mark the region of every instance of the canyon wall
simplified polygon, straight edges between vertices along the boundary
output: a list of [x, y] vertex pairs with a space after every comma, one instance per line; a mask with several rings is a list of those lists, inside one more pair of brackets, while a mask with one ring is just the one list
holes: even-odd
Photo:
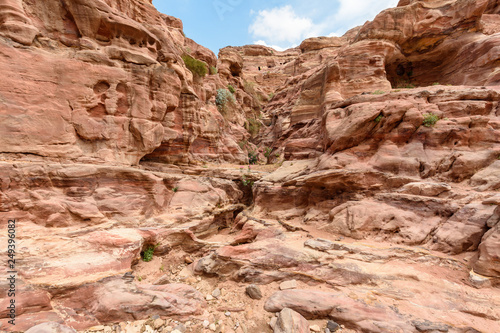
[[[500, 331], [500, 229], [500, 3], [495, 0], [405, 0], [343, 36], [311, 38], [283, 53], [261, 45], [222, 48], [218, 56], [184, 35], [181, 20], [159, 13], [148, 0], [4, 0], [0, 6], [0, 156], [0, 244], [7, 244], [7, 220], [17, 220], [17, 327], [8, 325], [8, 281], [0, 282], [0, 330], [23, 331], [40, 323], [55, 322], [80, 330], [117, 331], [118, 323], [138, 321], [137, 332], [151, 331], [155, 320], [164, 332], [172, 332], [165, 322], [185, 322], [190, 333], [208, 331], [206, 320], [219, 332], [272, 332], [267, 321], [280, 312], [276, 332], [285, 324], [286, 313], [303, 324], [334, 320], [343, 325], [342, 332], [449, 332], [464, 333]], [[252, 300], [243, 294], [250, 283], [260, 285], [264, 299]], [[278, 290], [280, 283], [295, 280], [293, 290]], [[189, 56], [207, 72], [201, 74], [189, 64]], [[217, 102], [221, 90], [230, 95], [226, 103]], [[255, 157], [267, 165], [245, 167]], [[152, 262], [144, 262], [145, 252], [155, 253]], [[1, 266], [0, 275], [7, 276], [8, 266]]]

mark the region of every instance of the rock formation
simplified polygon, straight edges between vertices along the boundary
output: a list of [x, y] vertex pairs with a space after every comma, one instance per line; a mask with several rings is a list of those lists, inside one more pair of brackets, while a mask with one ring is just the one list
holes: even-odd
[[[440, 332], [463, 333], [500, 331], [500, 76], [500, 3], [495, 0], [401, 0], [398, 7], [385, 10], [373, 20], [338, 37], [307, 38], [299, 47], [282, 52], [263, 46], [226, 47], [217, 56], [183, 34], [181, 20], [159, 13], [147, 0], [5, 0], [0, 6], [0, 136], [0, 244], [7, 244], [7, 221], [16, 220], [16, 326], [9, 325], [9, 281], [0, 282], [0, 331], [73, 330], [92, 332], [273, 332], [332, 330], [345, 333], [372, 332]], [[7, 276], [8, 265], [0, 266], [0, 276]], [[260, 166], [245, 166], [260, 160]]]

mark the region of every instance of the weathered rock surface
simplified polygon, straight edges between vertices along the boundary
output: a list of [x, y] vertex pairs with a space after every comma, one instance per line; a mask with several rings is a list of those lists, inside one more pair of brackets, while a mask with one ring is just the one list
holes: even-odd
[[[0, 130], [0, 243], [6, 244], [7, 220], [17, 220], [17, 330], [60, 328], [59, 324], [79, 330], [141, 332], [268, 332], [272, 313], [276, 313], [274, 332], [309, 332], [308, 320], [339, 322], [343, 332], [440, 332], [463, 333], [500, 331], [500, 198], [500, 146], [499, 1], [400, 0], [399, 6], [382, 12], [374, 20], [339, 37], [308, 38], [297, 48], [281, 52], [260, 45], [222, 48], [218, 56], [183, 35], [181, 20], [157, 12], [148, 0], [74, 0], [22, 1], [6, 0], [0, 6]], [[0, 330], [14, 331], [8, 323], [8, 283], [0, 282]], [[186, 54], [203, 63], [209, 75], [193, 74], [181, 58]], [[275, 167], [263, 166], [258, 170], [220, 163], [249, 163], [249, 152]], [[234, 99], [223, 108], [215, 102], [219, 89], [234, 90]], [[3, 264], [0, 273], [4, 277], [9, 269]]]
[[274, 333], [285, 333], [289, 332], [304, 333], [310, 333], [309, 324], [307, 320], [298, 313], [288, 308], [285, 308], [279, 313], [277, 321], [274, 327]]
[[[205, 80], [194, 77], [184, 64], [180, 56], [189, 51], [208, 66], [217, 64], [214, 53], [182, 36], [182, 24], [157, 12], [151, 4], [143, 1], [50, 1], [40, 3], [13, 1], [2, 6], [5, 18], [0, 29], [1, 34], [11, 39], [2, 39], [0, 71], [11, 80], [4, 80], [0, 86], [3, 98], [0, 102], [1, 133], [9, 133], [0, 145], [1, 154], [32, 154], [49, 158], [59, 158], [83, 162], [92, 161], [135, 165], [146, 155], [151, 159], [172, 162], [192, 162], [200, 159], [243, 162], [246, 157], [228, 132], [229, 127], [211, 101], [222, 83], [217, 76], [209, 75]], [[23, 49], [18, 43], [31, 47]]]

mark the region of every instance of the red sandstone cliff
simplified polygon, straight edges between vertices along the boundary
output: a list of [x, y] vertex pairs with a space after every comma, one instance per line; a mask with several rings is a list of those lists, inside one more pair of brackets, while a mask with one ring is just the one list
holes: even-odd
[[[0, 169], [0, 244], [5, 244], [8, 219], [17, 219], [17, 331], [42, 323], [57, 322], [81, 330], [98, 325], [94, 331], [118, 331], [114, 324], [132, 331], [174, 330], [175, 320], [185, 323], [187, 332], [209, 331], [206, 321], [221, 332], [272, 332], [267, 322], [279, 311], [275, 333], [294, 322], [306, 333], [310, 324], [325, 325], [328, 318], [343, 324], [342, 332], [448, 332], [463, 333], [500, 331], [500, 252], [500, 87], [499, 61], [500, 5], [497, 1], [405, 0], [342, 37], [308, 39], [295, 49], [279, 52], [263, 46], [227, 47], [218, 56], [183, 35], [181, 20], [157, 12], [148, 0], [4, 0], [0, 5]], [[271, 148], [268, 161], [283, 163], [261, 171], [235, 166], [248, 163], [248, 152], [257, 149]], [[8, 284], [0, 282], [0, 330], [14, 331], [8, 324]], [[209, 73], [202, 78], [190, 72], [182, 58], [185, 54], [203, 62]], [[216, 104], [217, 90], [234, 87], [234, 101], [219, 111]], [[263, 300], [250, 299], [243, 292], [250, 282], [261, 285]], [[140, 254], [155, 245], [153, 261], [144, 263]], [[280, 282], [293, 280], [291, 290], [278, 291]], [[436, 124], [424, 123], [430, 113], [436, 116]], [[7, 274], [7, 266], [0, 266], [0, 276]]]

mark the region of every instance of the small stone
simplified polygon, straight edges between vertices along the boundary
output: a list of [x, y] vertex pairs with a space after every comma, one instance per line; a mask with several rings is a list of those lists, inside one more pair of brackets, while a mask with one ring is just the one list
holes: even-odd
[[164, 321], [160, 318], [156, 318], [158, 319], [155, 319], [153, 323], [153, 327], [156, 329], [158, 329], [164, 325]]
[[327, 328], [325, 328], [324, 333], [331, 333], [331, 331]]
[[104, 330], [104, 326], [102, 325], [98, 325], [100, 326], [95, 326], [88, 329], [90, 331], [99, 331]]
[[174, 331], [176, 330], [180, 332], [180, 333], [184, 333], [186, 332], [186, 328], [185, 325], [184, 325], [182, 323], [178, 324], [175, 328], [174, 326]]
[[280, 284], [280, 290], [295, 289], [297, 288], [297, 281], [295, 280], [291, 280], [289, 281], [285, 281]]
[[217, 288], [212, 292], [212, 296], [218, 299], [221, 295], [221, 290], [218, 288]]
[[167, 332], [171, 332], [173, 329], [173, 327], [172, 326], [169, 326], [165, 327], [165, 329]]
[[211, 295], [207, 295], [206, 298], [207, 302], [208, 301], [214, 300], [214, 297]]
[[332, 333], [337, 331], [340, 327], [336, 322], [329, 320], [327, 323], [327, 327]]
[[478, 274], [473, 271], [469, 271], [469, 280], [474, 287], [479, 289], [482, 288], [486, 288], [491, 287], [492, 284], [490, 279], [488, 277], [482, 276]]
[[175, 330], [171, 331], [171, 333], [182, 333], [182, 332], [178, 330]]
[[252, 284], [246, 287], [246, 293], [250, 298], [258, 300], [262, 299], [262, 297], [263, 297], [260, 289], [257, 285], [253, 284]]
[[334, 243], [330, 241], [322, 239], [310, 239], [305, 242], [304, 245], [311, 248], [316, 250], [325, 252], [334, 248]]
[[227, 311], [226, 313], [225, 311], [225, 316], [230, 317], [231, 316], [231, 312]]
[[277, 317], [272, 317], [269, 323], [270, 326], [273, 330], [275, 326], [277, 321]]
[[207, 320], [204, 320], [202, 324], [204, 328], [208, 328], [210, 324], [211, 323]]
[[210, 330], [215, 332], [216, 330], [216, 325], [213, 323], [209, 325], [209, 328]]
[[319, 326], [317, 325], [312, 325], [311, 327], [310, 325], [310, 330], [314, 332], [320, 332], [321, 330]]
[[303, 316], [296, 312], [288, 308], [284, 308], [280, 313], [277, 319], [276, 324], [274, 328], [274, 333], [280, 333], [299, 332], [303, 333], [310, 332], [310, 327], [308, 322]]
[[184, 259], [186, 264], [190, 264], [194, 262], [193, 259], [188, 256], [187, 255]]

